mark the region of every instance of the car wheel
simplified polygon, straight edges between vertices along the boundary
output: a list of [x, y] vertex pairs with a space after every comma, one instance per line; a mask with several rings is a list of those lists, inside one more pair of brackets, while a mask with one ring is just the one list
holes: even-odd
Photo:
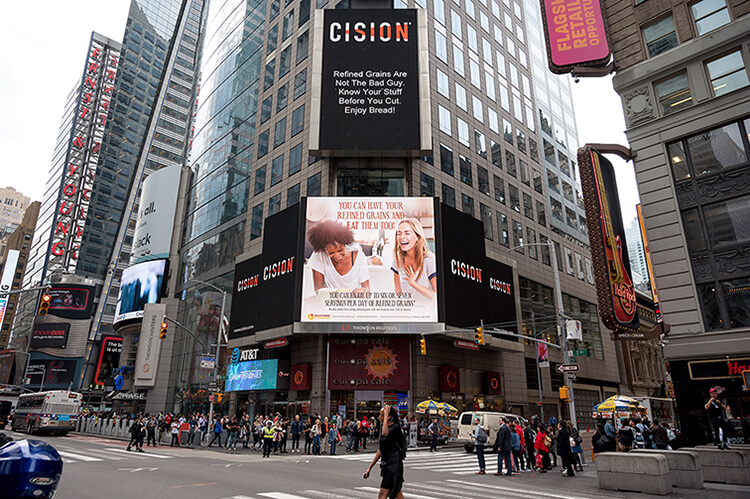
[[473, 445], [469, 444], [465, 444], [464, 447], [466, 452], [469, 453], [473, 453], [475, 448]]

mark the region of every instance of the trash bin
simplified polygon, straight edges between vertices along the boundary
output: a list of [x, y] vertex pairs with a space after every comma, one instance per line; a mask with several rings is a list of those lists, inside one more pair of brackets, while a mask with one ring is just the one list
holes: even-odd
[[30, 497], [41, 498], [53, 498], [62, 474], [63, 464], [61, 456], [51, 445], [41, 441], [25, 439], [11, 442], [0, 448], [0, 474], [3, 484], [0, 488], [0, 499], [10, 499]]

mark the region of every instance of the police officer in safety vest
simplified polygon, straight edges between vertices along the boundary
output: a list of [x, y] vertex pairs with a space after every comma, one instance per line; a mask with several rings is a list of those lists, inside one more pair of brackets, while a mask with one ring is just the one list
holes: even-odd
[[272, 449], [273, 445], [274, 438], [276, 431], [272, 423], [269, 419], [266, 426], [263, 430], [262, 434], [263, 438], [263, 457], [270, 457], [270, 453]]

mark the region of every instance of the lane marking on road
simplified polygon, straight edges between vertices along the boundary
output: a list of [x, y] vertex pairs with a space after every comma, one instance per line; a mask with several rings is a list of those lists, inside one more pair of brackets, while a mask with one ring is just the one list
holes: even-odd
[[125, 449], [108, 448], [105, 450], [129, 454], [133, 454], [131, 455], [141, 457], [145, 456], [148, 457], [152, 457], [164, 459], [170, 459], [175, 456], [165, 455], [153, 454], [142, 452], [138, 452], [128, 451]]
[[259, 496], [272, 498], [273, 499], [308, 499], [301, 496], [295, 495], [282, 492], [268, 492], [266, 493], [258, 493]]
[[415, 489], [419, 492], [428, 492], [428, 493], [453, 499], [457, 497], [461, 497], [465, 499], [497, 499], [497, 494], [493, 492], [476, 491], [472, 491], [471, 496], [466, 496], [466, 487], [450, 486], [444, 483], [438, 486], [421, 483], [408, 483], [404, 485], [404, 490], [410, 498], [411, 496], [411, 491]]
[[[409, 499], [441, 499], [434, 496], [428, 496], [420, 495], [412, 493], [408, 493]], [[357, 490], [361, 490], [376, 493], [380, 492], [380, 488], [370, 487], [356, 487]]]
[[155, 467], [151, 468], [118, 468], [118, 471], [127, 471], [133, 473], [133, 472], [146, 471], [155, 471], [159, 469], [158, 467]]
[[69, 452], [65, 451], [57, 451], [61, 456], [77, 460], [82, 461], [88, 462], [103, 461], [103, 459]]
[[518, 489], [500, 485], [491, 485], [474, 482], [469, 482], [453, 479], [448, 479], [445, 481], [474, 487], [488, 488], [494, 490], [498, 490], [510, 493], [517, 493], [521, 494], [545, 497], [545, 498], [564, 499], [579, 499], [587, 497], [576, 493], [576, 495], [560, 495], [545, 491], [531, 490], [527, 488], [522, 489]]
[[105, 450], [101, 449], [90, 449], [88, 448], [84, 450], [89, 454], [106, 459], [113, 460], [122, 460], [126, 458], [118, 454], [110, 453]]
[[[352, 491], [348, 490], [344, 490], [343, 493], [344, 495], [328, 491], [306, 490], [303, 492], [307, 495], [311, 495], [322, 498], [327, 499], [352, 499]], [[365, 496], [359, 496], [362, 497], [366, 497], [371, 498], [372, 496], [370, 493]]]
[[221, 483], [219, 482], [210, 482], [208, 483], [204, 483], [192, 484], [176, 486], [169, 487], [172, 489], [176, 489], [190, 487], [199, 487], [213, 485], [217, 485]]

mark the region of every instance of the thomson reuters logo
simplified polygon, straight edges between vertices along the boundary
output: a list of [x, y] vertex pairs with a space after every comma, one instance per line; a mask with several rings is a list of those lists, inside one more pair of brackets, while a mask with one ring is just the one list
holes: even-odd
[[367, 41], [373, 42], [377, 41], [384, 42], [389, 42], [393, 40], [397, 42], [409, 42], [409, 27], [412, 22], [396, 23], [383, 22], [379, 24], [374, 22], [366, 23], [364, 22], [346, 23], [332, 22], [329, 28], [329, 40], [334, 43], [342, 41], [347, 42], [353, 41], [361, 43]]

